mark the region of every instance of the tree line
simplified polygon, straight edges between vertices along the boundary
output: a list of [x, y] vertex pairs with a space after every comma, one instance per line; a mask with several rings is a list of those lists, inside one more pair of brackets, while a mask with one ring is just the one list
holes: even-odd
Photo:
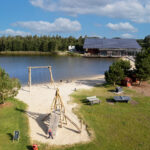
[[[64, 51], [68, 50], [68, 46], [71, 45], [73, 46], [74, 45], [78, 51], [83, 52], [83, 48], [84, 40], [86, 37], [86, 36], [84, 37], [80, 36], [79, 38], [71, 37], [73, 36], [66, 37], [62, 37], [57, 35], [55, 36], [39, 36], [36, 35], [32, 36], [24, 36], [26, 37], [18, 36], [4, 36], [0, 37], [0, 51], [32, 51], [49, 52], [60, 51]], [[138, 39], [137, 41], [142, 47], [144, 49], [150, 48], [150, 34], [143, 39]]]
[[57, 36], [39, 36], [36, 35], [32, 36], [28, 36], [24, 37], [20, 36], [10, 36], [4, 37], [6, 36], [0, 37], [0, 51], [34, 51], [49, 52], [60, 51], [64, 51], [68, 50], [68, 46], [71, 45], [73, 46], [74, 45], [78, 51], [82, 51], [83, 50], [83, 46], [84, 40], [85, 37], [79, 36], [81, 37], [77, 38], [71, 36], [67, 37], [67, 38], [56, 35]]

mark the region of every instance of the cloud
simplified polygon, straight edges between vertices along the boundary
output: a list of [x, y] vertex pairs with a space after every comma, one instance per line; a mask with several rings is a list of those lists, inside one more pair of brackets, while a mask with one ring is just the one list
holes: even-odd
[[117, 31], [126, 31], [133, 32], [137, 32], [138, 30], [129, 23], [127, 22], [123, 23], [120, 23], [116, 24], [108, 23], [106, 26], [111, 29]]
[[70, 15], [87, 14], [94, 14], [102, 16], [106, 16], [112, 18], [118, 18], [127, 19], [134, 22], [142, 23], [146, 22], [150, 22], [150, 2], [147, 0], [106, 0], [82, 0], [84, 1], [78, 0], [29, 0], [32, 5], [48, 11], [53, 12], [58, 11], [67, 13]]
[[5, 35], [10, 36], [8, 35], [13, 36], [18, 36], [16, 35], [22, 36], [26, 36], [31, 34], [31, 33], [17, 30], [17, 31], [11, 29], [7, 29], [3, 31], [0, 31], [0, 35]]
[[[81, 24], [77, 21], [72, 21], [68, 19], [64, 18], [60, 18], [56, 19], [53, 23], [44, 21], [34, 21], [22, 22], [18, 22], [11, 24], [14, 26], [21, 27], [29, 30], [34, 33], [39, 34], [57, 33], [66, 33], [75, 32], [81, 30]], [[40, 0], [39, 0], [39, 4], [40, 2]]]
[[126, 34], [122, 34], [121, 37], [124, 38], [133, 38], [134, 36], [128, 33], [124, 33]]

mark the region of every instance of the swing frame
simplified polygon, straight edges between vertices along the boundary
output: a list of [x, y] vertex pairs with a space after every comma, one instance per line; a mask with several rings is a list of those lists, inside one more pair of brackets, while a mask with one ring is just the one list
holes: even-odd
[[32, 79], [31, 81], [32, 76], [31, 78], [31, 73], [32, 69], [37, 69], [44, 68], [48, 68], [49, 69], [50, 77], [50, 84], [53, 84], [54, 86], [55, 87], [53, 78], [51, 66], [29, 66], [28, 69], [28, 85], [31, 89]]

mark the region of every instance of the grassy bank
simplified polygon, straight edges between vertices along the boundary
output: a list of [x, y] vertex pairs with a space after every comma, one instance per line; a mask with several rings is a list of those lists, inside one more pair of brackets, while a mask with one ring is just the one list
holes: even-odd
[[32, 55], [37, 56], [56, 56], [54, 55], [59, 56], [80, 56], [82, 55], [78, 53], [74, 53], [66, 51], [60, 52], [62, 51], [47, 52], [33, 51], [1, 51], [0, 54], [0, 56], [34, 56]]
[[[26, 109], [26, 105], [21, 102], [14, 99], [9, 99], [4, 106], [0, 105], [0, 150], [26, 150], [30, 149], [30, 143], [28, 133], [28, 120], [26, 115], [19, 110], [24, 110]], [[13, 144], [12, 140], [13, 136], [15, 130], [19, 130], [20, 132], [20, 138], [19, 142], [15, 141]]]
[[[91, 149], [100, 150], [146, 150], [150, 149], [150, 145], [149, 141], [150, 137], [150, 101], [150, 97], [145, 97], [129, 89], [125, 88], [125, 91], [123, 95], [129, 95], [132, 97], [132, 101], [129, 103], [112, 103], [108, 102], [114, 95], [111, 91], [115, 88], [106, 86], [104, 87], [97, 87], [91, 90], [86, 90], [80, 91], [74, 94], [75, 102], [80, 103], [81, 107], [78, 113], [79, 117], [80, 115], [88, 125], [89, 129], [94, 130], [94, 134], [95, 138], [90, 144], [86, 145], [81, 145], [73, 148], [69, 148], [69, 150], [76, 149], [85, 150], [93, 150]], [[97, 95], [102, 101], [100, 105], [90, 106], [85, 104], [85, 98], [92, 95]]]

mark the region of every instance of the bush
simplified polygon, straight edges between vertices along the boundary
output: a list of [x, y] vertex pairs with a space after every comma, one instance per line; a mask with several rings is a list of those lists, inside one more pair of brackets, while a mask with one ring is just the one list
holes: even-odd
[[5, 72], [6, 71], [0, 68], [0, 102], [3, 103], [4, 103], [4, 102], [7, 98], [16, 96], [18, 92], [18, 90], [19, 90], [21, 86], [19, 80], [14, 78], [10, 78], [9, 75]]
[[114, 62], [109, 68], [109, 70], [105, 72], [105, 79], [107, 83], [112, 84], [115, 86], [116, 84], [120, 84], [121, 83], [121, 79], [122, 81], [126, 75], [127, 77], [128, 73], [128, 72], [131, 67], [130, 62], [128, 61], [121, 60]]

